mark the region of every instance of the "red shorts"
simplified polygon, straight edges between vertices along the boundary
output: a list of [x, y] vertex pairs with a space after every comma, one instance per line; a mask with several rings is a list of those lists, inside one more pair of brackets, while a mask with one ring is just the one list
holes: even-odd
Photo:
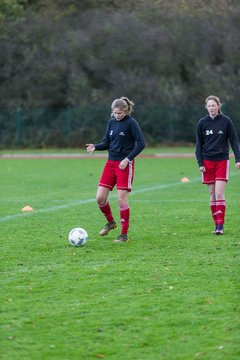
[[119, 165], [121, 161], [116, 161], [108, 160], [106, 163], [104, 168], [98, 185], [104, 187], [108, 188], [112, 191], [115, 185], [116, 185], [118, 190], [126, 190], [130, 192], [131, 191], [134, 174], [134, 160], [130, 161], [126, 168], [122, 171], [119, 167]]
[[206, 171], [207, 172], [202, 172], [202, 183], [205, 184], [212, 184], [216, 182], [217, 181], [226, 181], [227, 183], [229, 176], [229, 168], [230, 162], [229, 160], [213, 161], [207, 160], [203, 160], [203, 163], [205, 167]]

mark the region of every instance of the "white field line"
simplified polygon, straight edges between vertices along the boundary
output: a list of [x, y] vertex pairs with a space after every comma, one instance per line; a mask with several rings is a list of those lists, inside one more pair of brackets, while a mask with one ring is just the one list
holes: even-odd
[[[91, 199], [81, 200], [62, 205], [58, 205], [42, 209], [36, 210], [31, 211], [33, 212], [27, 212], [10, 215], [2, 217], [0, 217], [0, 222], [5, 222], [16, 219], [16, 218], [21, 217], [32, 216], [37, 214], [65, 209], [75, 206], [96, 202], [96, 198], [89, 198]], [[186, 185], [187, 184], [179, 182], [172, 183], [166, 184], [161, 184], [153, 186], [137, 189], [131, 192], [131, 197], [135, 195], [135, 194], [154, 191], [158, 190], [162, 190], [168, 188], [181, 185], [182, 186]], [[190, 183], [199, 181], [200, 183], [201, 179], [199, 178], [194, 178], [196, 179], [192, 179]], [[116, 198], [118, 194], [110, 194], [111, 198]]]
[[[77, 201], [62, 205], [54, 206], [42, 209], [36, 210], [31, 211], [33, 212], [21, 213], [15, 214], [2, 217], [0, 217], [0, 223], [5, 222], [16, 219], [16, 218], [21, 217], [31, 216], [43, 213], [48, 212], [56, 211], [69, 208], [75, 206], [91, 203], [96, 201], [95, 197], [90, 199], [82, 200]], [[137, 189], [131, 192], [131, 197], [139, 193], [150, 192], [158, 190], [162, 190], [176, 186], [186, 186], [189, 184], [198, 182], [201, 183], [201, 178], [197, 177], [190, 180], [190, 183], [183, 183], [179, 181], [174, 183], [165, 184], [161, 184], [153, 186]], [[112, 194], [110, 198], [116, 198], [117, 196], [116, 194]], [[240, 175], [236, 173], [232, 173], [231, 176]]]

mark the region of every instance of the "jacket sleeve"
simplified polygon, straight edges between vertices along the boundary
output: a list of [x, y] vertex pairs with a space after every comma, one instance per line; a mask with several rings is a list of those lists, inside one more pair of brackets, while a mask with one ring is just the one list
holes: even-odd
[[232, 149], [235, 157], [235, 163], [240, 162], [240, 151], [238, 137], [234, 126], [230, 118], [229, 123], [229, 130], [228, 128], [229, 134], [229, 139], [231, 146]]
[[204, 139], [203, 138], [201, 127], [201, 124], [199, 120], [197, 127], [196, 134], [196, 149], [195, 154], [198, 164], [199, 167], [204, 166], [203, 161], [202, 151]]
[[127, 155], [128, 160], [132, 160], [144, 149], [145, 145], [145, 141], [144, 136], [140, 127], [138, 123], [134, 118], [130, 125], [132, 134], [135, 140], [135, 146], [133, 150]]

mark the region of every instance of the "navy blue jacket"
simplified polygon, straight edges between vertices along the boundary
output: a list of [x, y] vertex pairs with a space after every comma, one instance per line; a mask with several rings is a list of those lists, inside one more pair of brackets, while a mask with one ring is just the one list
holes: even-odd
[[144, 149], [145, 145], [144, 137], [139, 125], [137, 121], [129, 115], [126, 115], [123, 119], [119, 121], [114, 118], [110, 119], [107, 126], [104, 137], [101, 143], [97, 144], [94, 144], [96, 150], [108, 150], [109, 154], [108, 159], [120, 161], [127, 157], [131, 161]]
[[235, 162], [240, 162], [240, 152], [238, 139], [236, 131], [232, 122], [230, 118], [221, 113], [213, 119], [208, 115], [203, 118], [199, 120], [197, 127], [196, 142], [196, 156], [198, 163], [199, 167], [203, 165], [203, 160], [210, 160], [214, 161], [225, 160], [229, 159], [229, 141], [235, 157]]

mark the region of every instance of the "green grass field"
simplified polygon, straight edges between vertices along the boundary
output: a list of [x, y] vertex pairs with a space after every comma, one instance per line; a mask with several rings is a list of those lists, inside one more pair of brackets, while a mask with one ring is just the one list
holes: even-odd
[[[195, 360], [236, 360], [240, 359], [239, 277], [240, 223], [239, 219], [240, 199], [240, 171], [236, 170], [232, 160], [230, 180], [226, 190], [227, 212], [224, 237], [211, 234], [213, 227], [210, 215], [208, 190], [202, 185], [195, 159], [172, 159], [138, 158], [136, 162], [134, 186], [129, 198], [131, 213], [130, 243], [121, 244], [111, 243], [120, 230], [113, 230], [107, 237], [102, 238], [97, 235], [105, 221], [96, 204], [95, 197], [98, 180], [106, 159], [0, 159], [1, 183], [0, 220], [1, 232], [1, 311], [1, 359], [33, 360], [37, 359], [76, 360], [100, 359], [117, 360]], [[83, 247], [75, 248], [68, 244], [68, 234], [71, 229], [78, 226], [87, 229], [90, 241]], [[116, 219], [119, 220], [116, 191], [112, 191], [110, 200]], [[28, 213], [20, 212], [25, 205], [31, 205], [35, 211]], [[186, 176], [190, 179], [190, 183], [181, 183], [181, 178]]]

